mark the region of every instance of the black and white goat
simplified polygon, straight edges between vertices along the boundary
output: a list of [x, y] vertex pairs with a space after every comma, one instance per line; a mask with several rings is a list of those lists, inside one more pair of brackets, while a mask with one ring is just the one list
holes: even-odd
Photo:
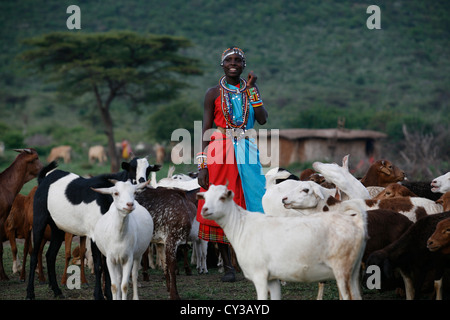
[[[107, 188], [113, 186], [109, 179], [124, 181], [130, 180], [135, 181], [141, 179], [144, 171], [146, 175], [151, 171], [159, 171], [160, 165], [149, 166], [147, 160], [141, 161], [135, 158], [130, 163], [122, 162], [122, 171], [118, 173], [106, 174], [86, 179], [76, 174], [56, 169], [56, 163], [52, 162], [41, 171], [38, 177], [38, 188], [34, 197], [33, 212], [33, 251], [30, 261], [30, 271], [26, 299], [35, 299], [34, 286], [34, 278], [38, 252], [45, 228], [49, 224], [52, 231], [51, 242], [46, 254], [49, 284], [56, 297], [62, 297], [63, 295], [56, 281], [55, 264], [57, 254], [64, 238], [64, 231], [81, 236], [92, 236], [97, 220], [108, 211], [113, 200], [111, 195], [99, 194], [90, 188]], [[96, 245], [92, 242], [92, 249], [96, 282], [94, 292], [95, 299], [104, 299], [101, 287], [101, 255]], [[107, 298], [111, 299], [110, 283], [107, 271], [105, 293]], [[149, 167], [144, 169], [142, 165]]]

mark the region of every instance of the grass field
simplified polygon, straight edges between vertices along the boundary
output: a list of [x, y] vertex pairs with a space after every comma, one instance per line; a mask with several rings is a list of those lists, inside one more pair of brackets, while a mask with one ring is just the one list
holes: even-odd
[[[195, 266], [191, 266], [194, 275], [187, 276], [180, 261], [180, 273], [177, 277], [177, 284], [179, 293], [182, 299], [189, 300], [256, 300], [256, 292], [252, 283], [244, 277], [242, 273], [237, 273], [237, 281], [233, 283], [225, 283], [220, 281], [222, 275], [217, 268], [209, 268], [209, 274], [201, 275], [196, 274]], [[9, 242], [4, 242], [4, 263], [9, 280], [0, 282], [0, 300], [23, 300], [26, 295], [26, 285], [28, 281], [29, 263], [29, 257], [27, 261], [27, 275], [25, 283], [19, 280], [19, 274], [12, 274], [12, 257]], [[150, 270], [150, 282], [144, 282], [140, 270], [139, 279], [139, 296], [141, 300], [169, 300], [162, 269]], [[317, 293], [317, 283], [288, 283], [282, 287], [282, 300], [315, 300]], [[82, 285], [80, 289], [70, 289], [60, 285], [67, 300], [93, 300], [94, 277], [87, 268], [88, 285]], [[397, 296], [393, 291], [381, 293], [376, 290], [363, 289], [363, 299], [372, 300], [395, 300], [404, 298]], [[54, 300], [53, 293], [47, 284], [39, 284], [36, 278], [35, 291], [37, 300]], [[338, 300], [337, 288], [334, 281], [328, 281], [325, 286], [324, 300]], [[62, 276], [64, 265], [64, 249], [60, 249], [56, 267], [59, 282]], [[19, 254], [21, 258], [23, 245], [19, 243]], [[74, 240], [73, 247], [78, 246], [78, 240]], [[44, 258], [44, 269], [45, 267], [45, 256]], [[131, 298], [131, 292], [128, 297]]]

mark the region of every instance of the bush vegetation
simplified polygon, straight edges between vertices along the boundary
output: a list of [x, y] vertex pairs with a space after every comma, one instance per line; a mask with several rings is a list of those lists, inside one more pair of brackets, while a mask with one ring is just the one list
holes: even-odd
[[[317, 128], [336, 127], [338, 118], [345, 117], [347, 128], [380, 130], [389, 134], [382, 151], [384, 157], [403, 162], [398, 153], [406, 148], [402, 127], [405, 123], [410, 133], [435, 136], [441, 163], [432, 170], [435, 174], [449, 170], [450, 74], [450, 2], [443, 0], [428, 2], [418, 0], [378, 1], [381, 11], [381, 30], [367, 30], [366, 25], [368, 3], [356, 1], [260, 1], [253, 3], [240, 2], [231, 6], [224, 0], [211, 1], [201, 0], [187, 1], [173, 0], [169, 2], [120, 0], [112, 2], [78, 1], [81, 10], [82, 30], [68, 31], [66, 25], [68, 1], [49, 1], [38, 0], [31, 2], [0, 2], [0, 11], [3, 17], [0, 23], [1, 50], [0, 55], [0, 140], [6, 140], [8, 147], [23, 144], [31, 136], [43, 133], [51, 138], [52, 144], [69, 143], [80, 149], [80, 143], [104, 143], [104, 130], [92, 96], [84, 95], [74, 98], [32, 73], [16, 57], [27, 48], [22, 41], [28, 38], [53, 32], [78, 32], [89, 33], [118, 30], [186, 37], [195, 45], [181, 53], [201, 60], [204, 76], [190, 79], [177, 101], [148, 102], [134, 112], [123, 112], [130, 108], [131, 101], [115, 101], [110, 110], [115, 121], [116, 141], [125, 138], [131, 141], [161, 142], [170, 140], [169, 130], [172, 124], [192, 128], [192, 117], [201, 120], [203, 98], [207, 88], [216, 84], [222, 72], [219, 66], [220, 53], [228, 46], [237, 45], [246, 52], [248, 62], [247, 71], [253, 70], [258, 76], [258, 83], [270, 116], [265, 128], [287, 128], [296, 127]], [[168, 110], [173, 110], [169, 119], [160, 119]]]

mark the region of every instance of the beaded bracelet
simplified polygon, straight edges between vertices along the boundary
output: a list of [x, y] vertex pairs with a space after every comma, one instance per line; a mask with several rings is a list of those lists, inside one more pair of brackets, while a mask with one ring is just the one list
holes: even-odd
[[199, 152], [196, 157], [198, 167], [198, 171], [199, 170], [207, 168], [207, 157], [206, 153], [202, 152]]
[[260, 96], [259, 91], [256, 87], [251, 87], [246, 90], [249, 98], [250, 103], [254, 109], [255, 108], [262, 106], [263, 104], [262, 100]]

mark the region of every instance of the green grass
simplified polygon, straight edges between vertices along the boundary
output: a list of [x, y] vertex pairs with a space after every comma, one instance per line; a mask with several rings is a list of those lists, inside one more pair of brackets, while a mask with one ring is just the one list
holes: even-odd
[[[251, 281], [245, 279], [242, 273], [237, 273], [236, 277], [237, 281], [232, 283], [226, 283], [219, 281], [223, 274], [216, 268], [209, 267], [209, 274], [201, 275], [196, 274], [195, 266], [191, 266], [193, 275], [187, 276], [184, 272], [182, 262], [178, 262], [180, 273], [177, 277], [177, 283], [178, 291], [182, 299], [189, 300], [256, 300], [256, 291]], [[0, 281], [0, 300], [23, 300], [26, 295], [26, 285], [28, 281], [29, 265], [29, 257], [27, 261], [27, 275], [25, 283], [20, 281], [18, 274], [12, 274], [12, 257], [9, 243], [4, 242], [4, 266], [10, 281]], [[156, 269], [149, 272], [150, 282], [144, 282], [140, 270], [139, 279], [139, 296], [141, 300], [168, 300], [169, 296], [166, 289], [164, 276], [162, 270]], [[317, 295], [318, 283], [287, 283], [282, 286], [282, 300], [315, 300]], [[93, 300], [94, 277], [87, 268], [86, 270], [88, 285], [82, 285], [80, 289], [69, 290], [67, 287], [60, 285], [66, 300]], [[392, 291], [381, 293], [375, 290], [362, 289], [363, 299], [372, 300], [404, 300]], [[36, 300], [54, 300], [53, 293], [47, 284], [39, 284], [36, 277], [35, 290]], [[339, 296], [335, 282], [330, 280], [326, 282], [324, 293], [324, 300], [338, 300]], [[59, 252], [56, 267], [58, 281], [60, 282], [64, 267], [64, 247]], [[20, 257], [22, 257], [23, 244], [18, 243]], [[78, 245], [78, 240], [74, 240], [72, 248]], [[46, 273], [45, 260], [44, 256], [44, 272]], [[131, 286], [128, 297], [131, 298]], [[46, 245], [44, 252], [48, 249]]]

